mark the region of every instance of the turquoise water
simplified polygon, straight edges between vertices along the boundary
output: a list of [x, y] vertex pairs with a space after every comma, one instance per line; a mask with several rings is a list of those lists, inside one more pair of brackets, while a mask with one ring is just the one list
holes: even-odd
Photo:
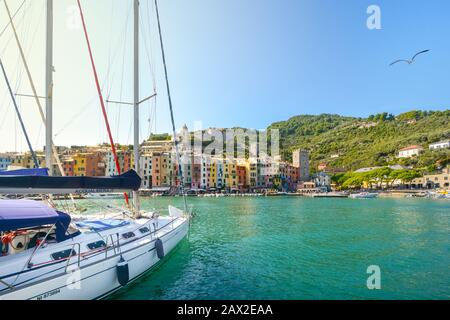
[[[191, 227], [189, 239], [184, 240], [164, 262], [137, 282], [116, 293], [111, 299], [450, 299], [450, 200], [402, 199], [314, 199], [295, 197], [262, 197], [257, 198], [188, 198], [188, 202], [194, 206], [196, 214]], [[366, 285], [369, 265], [378, 265], [381, 270], [381, 290], [369, 290]], [[144, 208], [166, 208], [170, 202], [182, 206], [182, 198], [143, 199]]]

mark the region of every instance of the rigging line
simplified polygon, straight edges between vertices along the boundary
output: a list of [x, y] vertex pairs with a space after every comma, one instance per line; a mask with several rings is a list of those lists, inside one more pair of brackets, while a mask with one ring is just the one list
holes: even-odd
[[183, 196], [185, 213], [187, 213], [186, 195], [184, 191], [184, 181], [183, 177], [181, 161], [179, 152], [179, 148], [176, 133], [174, 116], [169, 84], [167, 68], [164, 49], [162, 35], [160, 20], [158, 6], [158, 0], [155, 0], [155, 5], [158, 27], [160, 41], [161, 51], [163, 62], [165, 76], [167, 93], [168, 97], [172, 125], [173, 137], [175, 146], [176, 156], [178, 164], [178, 169], [179, 167], [178, 173], [180, 181], [181, 191]]
[[[41, 117], [42, 121], [45, 122], [45, 117], [41, 103], [38, 97], [35, 85], [29, 69], [28, 64], [19, 39], [17, 33], [16, 29], [12, 20], [12, 17], [6, 0], [4, 0], [5, 7], [7, 12], [17, 45], [19, 49], [21, 59], [22, 59], [32, 91]], [[65, 173], [62, 167], [62, 165], [58, 155], [56, 148], [52, 140], [51, 146], [53, 155], [56, 160], [58, 168], [62, 176], [65, 176]]]
[[[114, 63], [119, 52], [119, 48], [121, 44], [126, 42], [127, 31], [124, 31], [122, 37], [122, 39], [118, 39], [117, 47], [115, 51], [114, 56], [112, 60], [111, 65], [114, 64]], [[126, 18], [126, 26], [128, 23], [129, 17], [131, 13], [131, 7], [130, 5]], [[115, 74], [115, 69], [114, 72], [112, 74], [111, 86], [113, 85], [116, 73]], [[107, 74], [107, 78], [109, 78], [110, 70], [111, 72], [111, 66]], [[110, 87], [110, 89], [108, 92], [108, 96], [109, 98], [112, 88], [112, 87]], [[124, 39], [123, 40], [123, 41], [120, 40]]]
[[[105, 82], [104, 86], [106, 87], [108, 92], [111, 85], [110, 81], [109, 80], [109, 73], [111, 65], [111, 60], [112, 40], [112, 33], [110, 33], [109, 39], [108, 54], [107, 66], [106, 70], [107, 70]], [[114, 1], [112, 1], [110, 16], [110, 19], [109, 30], [112, 31], [113, 27], [114, 11]]]
[[[146, 36], [146, 29], [143, 22], [142, 15], [139, 20], [140, 20], [141, 28], [143, 31], [144, 46], [147, 58], [151, 76], [153, 93], [156, 94], [156, 86], [155, 67], [153, 61], [154, 61], [151, 43], [151, 31], [150, 24], [149, 3], [152, 1], [147, 1], [147, 17], [148, 33]], [[149, 137], [151, 130], [151, 113], [153, 102], [149, 100], [148, 120], [147, 122], [148, 128], [147, 132]], [[147, 37], [148, 35], [149, 42], [146, 41]], [[141, 127], [140, 128], [140, 133], [142, 137]], [[150, 46], [150, 51], [149, 49]], [[156, 95], [155, 98], [156, 100]]]
[[[28, 7], [25, 8], [22, 15], [20, 20], [16, 23], [16, 27], [19, 28], [25, 19], [24, 18], [25, 13], [31, 5], [31, 2], [28, 2]], [[3, 55], [6, 50], [9, 46], [10, 41], [13, 39], [14, 35], [15, 34], [11, 34], [5, 45], [5, 46], [2, 50], [1, 55]], [[7, 27], [11, 25], [11, 20], [10, 20], [7, 25], [2, 32], [2, 36], [5, 31], [6, 33]], [[17, 16], [18, 11], [15, 13]], [[18, 18], [19, 20], [19, 17]]]
[[5, 112], [2, 114], [4, 114], [3, 118], [0, 122], [0, 129], [2, 128], [6, 120], [8, 115], [9, 115], [9, 105], [8, 103], [8, 108], [6, 108]]
[[[101, 90], [94, 60], [89, 39], [89, 38], [85, 21], [81, 5], [80, 0], [77, 0], [78, 5], [83, 27], [86, 41], [89, 53], [90, 60], [94, 75], [96, 85], [101, 106], [108, 134], [115, 162], [116, 167], [118, 174], [121, 174], [121, 170], [118, 159], [115, 146], [110, 127], [108, 118], [105, 107], [104, 101]], [[127, 193], [124, 193], [125, 201], [129, 207], [129, 201]]]
[[89, 101], [88, 103], [81, 108], [81, 110], [73, 116], [70, 119], [70, 120], [65, 123], [58, 132], [54, 134], [54, 137], [58, 136], [60, 134], [71, 125], [75, 122], [75, 120], [88, 110], [88, 108], [94, 101], [96, 97], [95, 98], [95, 94]]
[[[25, 4], [26, 0], [23, 0], [19, 7], [15, 12], [12, 17], [14, 21], [15, 16], [18, 14], [18, 13], [24, 4]], [[0, 38], [2, 37], [5, 31], [6, 31], [10, 24], [10, 23], [9, 21], [0, 33]]]
[[[129, 16], [128, 14], [126, 19], [125, 26], [125, 32], [123, 50], [122, 62], [121, 77], [120, 88], [119, 101], [122, 101], [123, 97], [123, 92], [124, 72], [125, 65], [126, 47], [126, 43], [128, 31]], [[120, 127], [121, 109], [122, 109], [119, 105], [118, 112], [116, 115], [116, 123], [117, 121], [116, 130], [116, 139], [119, 140]], [[131, 5], [129, 11], [130, 13], [131, 11]]]
[[39, 128], [38, 134], [36, 136], [35, 145], [38, 145], [39, 143], [39, 141], [41, 134], [43, 126], [43, 124], [41, 121]]
[[3, 64], [2, 60], [0, 58], [0, 64], [6, 83], [11, 96], [17, 115], [19, 121], [26, 139], [29, 148], [35, 165], [35, 168], [39, 168], [39, 165], [34, 151], [31, 144], [26, 130], [23, 121], [18, 107], [12, 90], [5, 70]]
[[143, 40], [144, 38], [144, 46], [146, 53], [147, 58], [152, 79], [153, 89], [153, 93], [156, 93], [155, 78], [154, 70], [152, 62], [151, 56], [149, 53], [148, 45], [146, 40], [145, 33], [145, 29], [142, 21], [142, 17], [140, 17], [140, 21], [141, 27], [143, 31], [144, 35]]
[[[151, 23], [152, 19], [150, 17], [150, 3], [152, 3], [152, 1], [147, 1], [147, 17], [148, 31], [150, 54], [150, 61], [155, 61], [154, 58], [154, 56], [152, 48], [152, 45], [151, 38], [152, 40]], [[154, 91], [156, 94], [156, 79], [155, 75], [156, 71], [156, 66], [154, 63], [150, 66], [151, 68], [152, 75], [153, 77], [153, 81]]]

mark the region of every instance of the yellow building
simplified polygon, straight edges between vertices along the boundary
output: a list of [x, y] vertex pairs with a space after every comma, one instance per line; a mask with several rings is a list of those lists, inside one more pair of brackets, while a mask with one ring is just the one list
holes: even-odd
[[237, 165], [235, 162], [225, 162], [225, 186], [230, 189], [236, 189], [238, 184]]
[[209, 187], [212, 188], [217, 188], [217, 181], [216, 177], [217, 173], [217, 163], [214, 158], [213, 158], [210, 166], [210, 170], [208, 174], [209, 183]]
[[[31, 168], [35, 168], [35, 164], [33, 158], [30, 153], [24, 153], [20, 154], [17, 154], [12, 157], [10, 166], [12, 168], [10, 169]], [[37, 161], [40, 168], [45, 168], [45, 156], [41, 154], [36, 154]]]
[[72, 156], [73, 162], [73, 171], [75, 176], [86, 176], [86, 154], [84, 153], [77, 153], [79, 154], [75, 154]]
[[152, 173], [151, 174], [152, 187], [167, 187], [171, 186], [175, 184], [176, 171], [174, 169], [172, 158], [170, 153], [164, 152], [162, 153], [156, 152], [151, 155], [151, 170], [148, 171]]

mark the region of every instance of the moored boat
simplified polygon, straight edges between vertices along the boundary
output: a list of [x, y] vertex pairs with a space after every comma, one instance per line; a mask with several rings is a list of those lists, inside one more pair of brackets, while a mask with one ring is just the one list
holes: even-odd
[[29, 299], [33, 300], [56, 299], [94, 299], [104, 297], [116, 291], [136, 279], [154, 266], [186, 236], [189, 225], [188, 218], [180, 209], [169, 206], [169, 216], [144, 217], [137, 219], [86, 220], [78, 222], [72, 222], [70, 216], [38, 202], [29, 200], [5, 200], [0, 202], [0, 230], [2, 237], [0, 264], [0, 299]]
[[362, 199], [377, 198], [378, 196], [378, 194], [377, 193], [361, 192], [360, 193], [354, 194], [350, 194], [349, 197], [355, 199]]

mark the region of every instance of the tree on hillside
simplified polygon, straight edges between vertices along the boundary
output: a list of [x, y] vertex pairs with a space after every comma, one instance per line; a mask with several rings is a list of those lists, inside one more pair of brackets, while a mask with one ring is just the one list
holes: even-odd
[[390, 121], [395, 120], [395, 116], [389, 113], [385, 112], [377, 114], [373, 115], [370, 115], [368, 118], [368, 120], [372, 121], [381, 122], [386, 121]]

